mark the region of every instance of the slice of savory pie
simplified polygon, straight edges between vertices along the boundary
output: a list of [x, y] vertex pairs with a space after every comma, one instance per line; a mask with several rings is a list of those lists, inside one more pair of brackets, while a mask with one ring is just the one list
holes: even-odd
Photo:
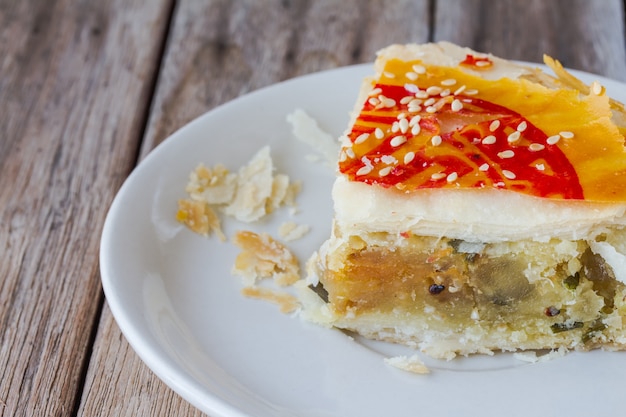
[[349, 129], [343, 138], [333, 195], [335, 214], [331, 236], [309, 263], [309, 276], [302, 293], [306, 320], [357, 332], [363, 336], [412, 345], [433, 357], [450, 359], [458, 354], [490, 353], [496, 350], [626, 348], [626, 166], [624, 106], [609, 99], [600, 83], [587, 86], [563, 70], [558, 62], [545, 58], [557, 76], [447, 43], [419, 45], [391, 46], [379, 52], [375, 76], [364, 82]]

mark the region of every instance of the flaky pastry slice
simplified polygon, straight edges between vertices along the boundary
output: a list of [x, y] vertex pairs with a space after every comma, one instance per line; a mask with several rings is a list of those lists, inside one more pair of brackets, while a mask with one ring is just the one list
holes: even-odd
[[626, 160], [623, 105], [609, 99], [601, 84], [584, 85], [549, 58], [545, 61], [555, 69], [555, 75], [447, 43], [416, 45], [394, 45], [379, 51], [374, 76], [364, 81], [347, 133], [343, 136], [337, 176], [332, 193], [335, 211], [331, 237], [309, 262], [308, 277], [300, 295], [304, 304], [303, 317], [316, 323], [354, 331], [366, 337], [408, 344], [436, 358], [451, 358], [457, 355], [533, 349], [623, 349], [626, 345], [624, 318], [626, 314]]

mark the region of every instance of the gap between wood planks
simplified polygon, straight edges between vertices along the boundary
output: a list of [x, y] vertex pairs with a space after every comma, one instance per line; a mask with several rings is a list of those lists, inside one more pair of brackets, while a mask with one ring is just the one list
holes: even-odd
[[435, 42], [435, 32], [436, 12], [437, 0], [429, 0], [428, 7], [428, 27], [427, 42]]
[[[139, 142], [134, 157], [134, 168], [139, 162], [143, 141], [144, 141], [150, 114], [155, 96], [163, 64], [166, 49], [173, 22], [177, 4], [177, 0], [171, 0], [159, 43], [159, 52], [154, 63], [151, 80], [149, 82], [150, 87], [146, 105], [140, 120]], [[77, 386], [80, 391], [76, 396], [72, 409], [71, 416], [77, 416], [85, 393], [84, 388], [96, 341], [105, 301], [105, 297], [101, 288], [98, 299], [96, 313], [93, 319], [93, 325], [90, 332], [84, 362], [81, 366], [81, 369]], [[0, 398], [0, 408], [6, 407], [6, 403]]]

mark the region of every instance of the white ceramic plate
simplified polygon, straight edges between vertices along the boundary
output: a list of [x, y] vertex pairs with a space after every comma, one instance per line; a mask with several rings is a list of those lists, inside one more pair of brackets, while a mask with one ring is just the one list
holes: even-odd
[[[429, 375], [414, 375], [385, 365], [383, 357], [409, 353], [405, 348], [351, 338], [342, 333], [301, 322], [297, 317], [281, 314], [274, 305], [240, 296], [240, 279], [231, 276], [230, 269], [237, 252], [232, 244], [201, 237], [180, 226], [174, 219], [178, 199], [183, 197], [188, 173], [200, 162], [210, 165], [221, 163], [234, 170], [248, 161], [257, 150], [269, 143], [277, 169], [304, 183], [298, 202], [300, 212], [294, 215], [282, 208], [260, 224], [245, 225], [226, 218], [224, 228], [229, 237], [238, 229], [266, 231], [277, 237], [278, 226], [287, 219], [313, 226], [308, 236], [289, 245], [303, 262], [329, 236], [332, 213], [330, 191], [333, 175], [332, 168], [306, 160], [312, 149], [294, 139], [284, 117], [296, 108], [302, 108], [318, 120], [323, 128], [337, 136], [344, 128], [362, 77], [370, 71], [369, 65], [344, 68], [294, 79], [244, 96], [204, 115], [174, 134], [154, 151], [135, 170], [122, 187], [107, 216], [101, 243], [101, 274], [107, 301], [124, 335], [145, 363], [169, 386], [201, 410], [214, 417], [314, 416], [318, 417], [441, 416], [463, 415], [498, 416], [588, 416], [622, 412], [626, 354], [602, 352], [570, 355], [544, 363], [527, 364], [508, 354], [460, 359], [449, 362], [425, 360], [433, 372]], [[587, 83], [598, 78], [615, 98], [626, 101], [626, 85], [599, 77], [578, 73]]]

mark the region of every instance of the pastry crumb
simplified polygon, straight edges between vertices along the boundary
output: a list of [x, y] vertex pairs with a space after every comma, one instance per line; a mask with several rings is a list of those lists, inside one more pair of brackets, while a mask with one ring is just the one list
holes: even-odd
[[218, 164], [213, 168], [208, 167], [201, 163], [190, 173], [188, 182], [185, 189], [192, 199], [214, 205], [219, 204], [228, 204], [233, 198], [235, 194], [237, 183], [237, 174], [231, 173], [221, 164]]
[[[305, 143], [322, 155], [323, 159], [328, 165], [333, 166], [337, 163], [337, 157], [339, 153], [339, 145], [337, 141], [332, 135], [320, 128], [316, 120], [301, 109], [296, 109], [287, 116], [287, 120], [291, 125], [293, 135], [299, 140]], [[309, 155], [305, 158], [311, 161], [318, 161], [322, 158], [316, 155]]]
[[402, 370], [418, 374], [429, 374], [430, 370], [419, 357], [418, 355], [413, 355], [409, 357], [405, 356], [399, 356], [387, 358], [384, 359], [385, 363], [395, 367]]
[[241, 291], [244, 296], [270, 302], [278, 305], [282, 313], [290, 313], [296, 310], [300, 305], [296, 297], [288, 293], [255, 285], [261, 280], [271, 278], [276, 285], [283, 287], [290, 286], [300, 279], [299, 263], [296, 257], [283, 245], [275, 240], [269, 234], [259, 234], [249, 231], [238, 231], [232, 241], [242, 250], [236, 259], [233, 268], [233, 273], [241, 276], [245, 285]]
[[181, 199], [178, 203], [178, 209], [176, 219], [187, 226], [191, 230], [203, 236], [209, 236], [211, 232], [215, 232], [221, 241], [225, 241], [226, 237], [222, 231], [219, 219], [217, 215], [208, 203], [189, 199]]
[[298, 225], [294, 222], [289, 221], [284, 223], [280, 226], [278, 231], [280, 237], [286, 241], [291, 241], [296, 240], [301, 238], [305, 235], [310, 231], [310, 226], [303, 224]]
[[252, 222], [258, 220], [268, 213], [267, 208], [268, 202], [271, 206], [272, 193], [274, 189], [273, 165], [269, 152], [269, 147], [265, 146], [250, 161], [246, 166], [240, 168], [237, 178], [237, 187], [234, 197], [224, 209], [224, 213], [237, 219], [244, 222]]
[[268, 234], [259, 234], [249, 231], [238, 231], [233, 239], [233, 243], [243, 250], [237, 257], [232, 271], [243, 278], [245, 285], [252, 286], [263, 278], [272, 278], [277, 285], [282, 286], [287, 286], [293, 284], [300, 279], [299, 270], [299, 263], [296, 257], [283, 245], [275, 240]]
[[525, 362], [532, 363], [537, 363], [546, 362], [566, 355], [569, 351], [564, 347], [559, 347], [558, 349], [554, 350], [542, 355], [538, 356], [536, 351], [527, 351], [515, 352], [513, 355], [515, 359]]
[[197, 233], [207, 236], [213, 231], [224, 240], [216, 210], [243, 222], [250, 223], [260, 219], [282, 206], [294, 207], [296, 197], [301, 188], [301, 183], [292, 181], [286, 174], [274, 174], [274, 167], [269, 147], [265, 146], [256, 153], [249, 162], [236, 173], [231, 173], [222, 163], [210, 168], [201, 163], [190, 174], [185, 190], [190, 197], [180, 201], [176, 219]]
[[244, 296], [273, 303], [279, 306], [281, 312], [287, 314], [295, 311], [298, 309], [299, 305], [297, 298], [290, 294], [256, 286], [247, 286], [242, 289], [241, 292]]

